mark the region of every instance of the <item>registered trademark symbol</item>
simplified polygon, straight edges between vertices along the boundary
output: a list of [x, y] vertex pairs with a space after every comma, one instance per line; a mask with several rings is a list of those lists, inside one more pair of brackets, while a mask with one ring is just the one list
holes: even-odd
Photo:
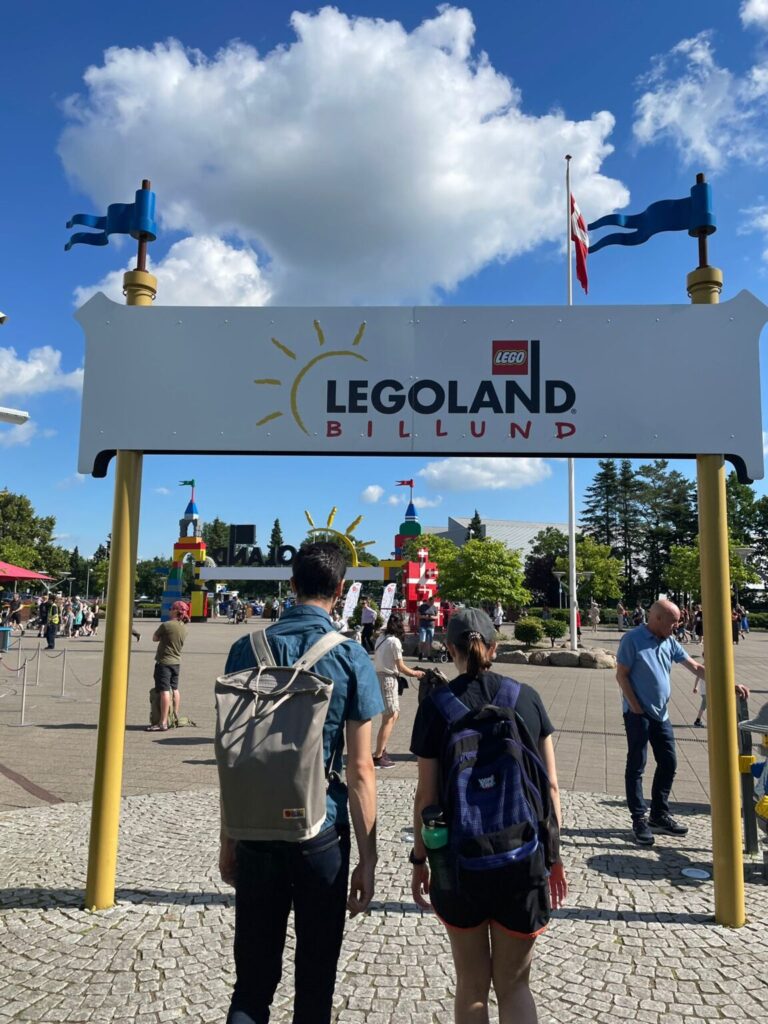
[[573, 415], [577, 414], [577, 410], [576, 408], [572, 408], [571, 410], [572, 414]]

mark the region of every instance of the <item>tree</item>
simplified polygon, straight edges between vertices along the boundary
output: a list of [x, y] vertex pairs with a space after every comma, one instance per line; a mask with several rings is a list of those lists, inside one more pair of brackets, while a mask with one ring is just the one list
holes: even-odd
[[552, 606], [558, 606], [560, 591], [558, 582], [553, 573], [557, 559], [568, 556], [568, 537], [561, 531], [553, 527], [548, 527], [544, 530], [539, 532], [534, 538], [530, 553], [526, 558], [524, 581], [526, 588], [530, 590], [534, 602]]
[[273, 525], [270, 537], [270, 541], [269, 543], [270, 549], [276, 549], [284, 544], [284, 541], [279, 519], [276, 518]]
[[759, 518], [754, 490], [750, 485], [739, 482], [736, 472], [732, 471], [728, 476], [726, 482], [726, 496], [729, 533], [735, 544], [743, 546], [752, 544], [757, 527]]
[[460, 548], [454, 559], [440, 569], [439, 588], [442, 597], [467, 603], [471, 605], [491, 604], [498, 600], [505, 606], [513, 605], [520, 606], [530, 601], [530, 594], [523, 584], [523, 569], [520, 551], [508, 549], [504, 543], [499, 541], [472, 539]]
[[[689, 598], [700, 599], [701, 589], [700, 549], [697, 538], [694, 544], [687, 546], [673, 546], [670, 553], [670, 563], [667, 575], [669, 589], [680, 599]], [[735, 544], [732, 536], [729, 540], [729, 565], [731, 585], [738, 593], [746, 584], [759, 582], [760, 577], [752, 566], [744, 563], [735, 549], [741, 545]]]
[[466, 540], [484, 540], [484, 530], [482, 522], [477, 509], [476, 509], [467, 529]]
[[440, 573], [441, 594], [442, 592], [442, 574], [457, 556], [461, 549], [449, 539], [433, 535], [422, 535], [417, 537], [410, 538], [405, 544], [403, 550], [403, 557], [405, 561], [418, 562], [418, 551], [423, 548], [429, 551], [429, 560], [436, 564]]
[[37, 516], [31, 501], [25, 495], [17, 494], [5, 489], [0, 492], [0, 559], [32, 570], [44, 572], [56, 577], [66, 574], [69, 567], [69, 552], [54, 543], [55, 516]]
[[229, 546], [229, 525], [217, 516], [209, 522], [204, 523], [201, 531], [202, 537], [209, 551], [222, 550], [228, 550]]
[[615, 461], [611, 459], [599, 460], [599, 469], [586, 491], [580, 519], [582, 531], [592, 536], [600, 543], [612, 548], [618, 545], [620, 538], [619, 513], [619, 482]]
[[639, 535], [640, 513], [639, 505], [640, 495], [640, 485], [632, 468], [630, 460], [626, 459], [621, 461], [618, 474], [617, 487], [618, 548], [617, 553], [623, 562], [623, 575], [626, 599], [633, 602], [637, 599], [636, 582], [636, 570], [638, 561], [637, 552], [640, 541]]
[[85, 594], [88, 574], [87, 570], [88, 568], [87, 561], [80, 556], [78, 547], [76, 545], [69, 556], [69, 562], [68, 571], [72, 579], [72, 594]]
[[145, 595], [153, 601], [157, 601], [161, 599], [166, 577], [171, 567], [171, 560], [158, 556], [152, 558], [140, 560], [137, 564], [135, 586], [137, 595]]
[[[598, 544], [591, 536], [579, 536], [576, 545], [576, 573], [587, 572], [592, 576], [583, 578], [578, 583], [578, 598], [580, 605], [587, 603], [593, 598], [601, 604], [620, 597], [622, 593], [621, 582], [622, 563], [612, 552], [607, 545]], [[568, 573], [568, 558], [560, 556], [557, 561], [557, 569]]]
[[668, 471], [668, 461], [661, 459], [640, 467], [638, 474], [640, 482], [639, 500], [640, 504], [640, 528], [645, 576], [644, 588], [646, 599], [656, 600], [660, 592], [667, 590], [666, 575], [671, 545], [689, 546], [697, 535], [697, 516], [694, 484], [677, 471]]

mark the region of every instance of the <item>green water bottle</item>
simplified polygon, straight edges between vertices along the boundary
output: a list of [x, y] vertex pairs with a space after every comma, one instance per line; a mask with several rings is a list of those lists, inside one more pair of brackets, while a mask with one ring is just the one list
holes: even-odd
[[430, 805], [422, 810], [422, 824], [421, 835], [427, 850], [437, 850], [447, 845], [449, 836], [448, 829], [442, 809], [436, 805]]

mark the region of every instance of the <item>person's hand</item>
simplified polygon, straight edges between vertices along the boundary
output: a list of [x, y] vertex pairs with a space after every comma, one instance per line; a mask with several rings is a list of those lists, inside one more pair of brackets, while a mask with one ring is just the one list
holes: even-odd
[[643, 710], [641, 706], [635, 699], [629, 702], [631, 712], [637, 715], [642, 715], [644, 714]]
[[219, 871], [223, 882], [230, 885], [234, 886], [236, 879], [236, 841], [228, 837], [223, 837], [220, 844], [219, 863]]
[[375, 865], [360, 863], [353, 869], [350, 880], [350, 889], [347, 901], [347, 907], [350, 915], [350, 919], [363, 912], [367, 909], [374, 894], [374, 887]]
[[433, 909], [431, 904], [428, 900], [430, 872], [428, 862], [426, 862], [422, 865], [413, 865], [411, 887], [412, 895], [415, 902], [420, 908], [431, 913]]
[[748, 699], [750, 693], [749, 688], [745, 686], [740, 684], [736, 684], [735, 689], [737, 696], [743, 699]]
[[424, 675], [425, 674], [423, 670], [414, 670], [413, 673], [413, 677], [419, 679], [421, 679]]
[[555, 910], [563, 906], [568, 892], [568, 888], [563, 865], [561, 861], [557, 861], [550, 869], [549, 884], [551, 908]]
[[698, 681], [694, 684], [692, 693], [697, 694], [698, 692]]

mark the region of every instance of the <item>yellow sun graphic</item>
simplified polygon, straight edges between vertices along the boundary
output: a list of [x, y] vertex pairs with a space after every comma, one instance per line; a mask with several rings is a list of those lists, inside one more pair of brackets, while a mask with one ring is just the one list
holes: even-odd
[[[290, 390], [290, 412], [299, 428], [306, 434], [310, 433], [303, 421], [298, 409], [298, 390], [305, 376], [317, 363], [330, 358], [350, 357], [362, 361], [367, 361], [366, 357], [352, 350], [359, 345], [365, 332], [366, 322], [361, 323], [352, 343], [352, 349], [344, 350], [330, 350], [324, 351], [309, 359], [294, 377]], [[289, 359], [296, 360], [297, 354], [276, 338], [272, 337], [270, 342]], [[282, 411], [277, 410], [266, 415], [257, 421], [257, 426], [261, 426], [284, 415]], [[261, 378], [253, 380], [256, 385], [283, 386], [283, 381], [272, 378]], [[319, 321], [315, 319], [313, 324], [321, 349], [325, 344], [325, 336]]]
[[326, 541], [332, 539], [339, 541], [342, 549], [346, 549], [350, 557], [352, 567], [359, 567], [358, 549], [373, 545], [375, 541], [358, 542], [354, 540], [354, 531], [364, 518], [360, 514], [346, 529], [343, 533], [333, 528], [333, 523], [338, 510], [335, 505], [329, 513], [326, 525], [322, 527], [316, 527], [313, 519], [309, 512], [305, 509], [305, 515], [310, 526], [309, 535], [314, 541]]

